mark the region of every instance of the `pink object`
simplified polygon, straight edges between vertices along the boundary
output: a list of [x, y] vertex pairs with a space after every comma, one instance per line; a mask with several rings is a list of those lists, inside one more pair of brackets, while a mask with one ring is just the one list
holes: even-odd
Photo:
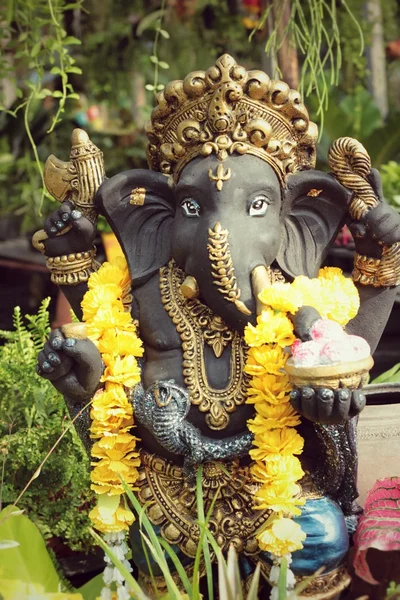
[[318, 364], [320, 356], [320, 351], [321, 347], [319, 343], [315, 341], [311, 340], [312, 341], [302, 342], [298, 343], [294, 342], [291, 347], [292, 355], [294, 362], [295, 366], [314, 366]]
[[95, 105], [91, 105], [87, 110], [87, 116], [90, 121], [91, 121], [99, 117], [100, 115], [100, 111], [99, 107]]
[[331, 340], [342, 339], [346, 335], [342, 327], [336, 322], [331, 320], [325, 319], [320, 319], [315, 322], [311, 328], [310, 333], [312, 340], [322, 340], [326, 341]]
[[347, 339], [351, 344], [353, 351], [354, 360], [360, 360], [367, 357], [371, 355], [371, 350], [369, 345], [364, 338], [354, 335], [349, 335]]
[[327, 364], [338, 363], [346, 361], [351, 360], [352, 356], [352, 348], [349, 344], [347, 339], [345, 338], [341, 340], [334, 340], [328, 341], [323, 345], [321, 350], [320, 357], [321, 364]]
[[364, 513], [361, 517], [354, 539], [355, 548], [354, 565], [356, 574], [366, 582], [372, 584], [379, 584], [372, 575], [367, 560], [367, 552], [370, 547], [382, 551], [400, 551], [400, 477], [392, 477], [376, 481], [373, 487], [367, 496], [364, 509]]

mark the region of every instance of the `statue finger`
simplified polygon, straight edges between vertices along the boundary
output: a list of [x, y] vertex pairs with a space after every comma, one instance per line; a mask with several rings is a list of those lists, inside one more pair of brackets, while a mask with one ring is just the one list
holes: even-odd
[[301, 388], [301, 414], [308, 419], [315, 422], [318, 421], [317, 403], [316, 398], [315, 390], [310, 387]]
[[334, 393], [332, 389], [326, 388], [321, 388], [317, 390], [317, 404], [318, 422], [326, 424], [331, 424], [334, 420]]
[[62, 346], [65, 340], [65, 338], [61, 330], [62, 329], [57, 328], [52, 331], [49, 336], [48, 342], [50, 346], [52, 349], [57, 351], [62, 349]]
[[337, 423], [341, 423], [347, 420], [349, 417], [350, 404], [352, 395], [350, 390], [346, 388], [342, 388], [335, 391], [335, 412], [337, 415], [338, 419]]
[[[59, 209], [54, 211], [49, 218], [50, 222], [50, 227], [49, 231], [52, 236], [62, 231], [69, 226], [69, 219], [70, 221], [69, 215], [67, 221], [65, 221], [64, 213]], [[46, 234], [47, 232], [45, 228]], [[47, 225], [47, 220], [46, 223]]]
[[362, 390], [353, 390], [350, 405], [349, 414], [350, 418], [355, 416], [361, 412], [364, 408], [366, 404], [366, 397]]
[[290, 394], [290, 401], [293, 408], [300, 414], [302, 414], [301, 403], [301, 393], [299, 389], [293, 389], [291, 393]]
[[80, 211], [75, 209], [71, 212], [70, 219], [70, 223], [74, 231], [79, 234], [79, 236], [86, 240], [93, 237], [95, 230], [95, 225]]

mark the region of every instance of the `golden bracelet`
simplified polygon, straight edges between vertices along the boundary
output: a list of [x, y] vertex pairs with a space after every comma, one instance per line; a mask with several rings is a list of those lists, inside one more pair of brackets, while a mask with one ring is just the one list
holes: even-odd
[[47, 258], [46, 264], [51, 272], [51, 281], [58, 285], [77, 285], [81, 283], [87, 282], [90, 276], [98, 267], [95, 260], [96, 250], [94, 249], [85, 252], [71, 253], [71, 254]]
[[[354, 268], [352, 276], [354, 282], [358, 282], [363, 285], [370, 285], [374, 287], [388, 287], [400, 285], [400, 257], [394, 256], [390, 263], [379, 258], [373, 258], [355, 253], [354, 260]], [[388, 246], [383, 246], [383, 255], [387, 253]]]

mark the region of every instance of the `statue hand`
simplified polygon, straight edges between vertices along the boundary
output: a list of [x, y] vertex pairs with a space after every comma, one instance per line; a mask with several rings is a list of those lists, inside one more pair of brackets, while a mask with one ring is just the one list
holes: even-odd
[[304, 387], [295, 389], [291, 393], [291, 403], [295, 410], [303, 416], [312, 421], [324, 424], [339, 424], [344, 422], [360, 413], [365, 406], [366, 402], [365, 396], [361, 390], [352, 390], [345, 388], [334, 390], [327, 388], [321, 388]]
[[90, 400], [98, 387], [103, 367], [100, 353], [94, 344], [88, 339], [65, 338], [60, 329], [55, 329], [51, 333], [43, 349], [38, 356], [37, 373], [52, 382], [56, 389], [73, 403], [79, 403]]
[[44, 240], [45, 251], [45, 255], [49, 257], [91, 250], [96, 232], [96, 225], [86, 217], [69, 201], [66, 201], [61, 204], [60, 208], [52, 213], [45, 223], [44, 229], [49, 239]]
[[354, 239], [355, 244], [355, 248], [358, 254], [379, 258], [382, 250], [382, 245], [389, 246], [400, 241], [400, 215], [389, 205], [384, 201], [380, 174], [376, 169], [372, 169], [368, 179], [379, 201], [378, 205], [370, 210], [360, 221], [352, 220], [348, 224]]

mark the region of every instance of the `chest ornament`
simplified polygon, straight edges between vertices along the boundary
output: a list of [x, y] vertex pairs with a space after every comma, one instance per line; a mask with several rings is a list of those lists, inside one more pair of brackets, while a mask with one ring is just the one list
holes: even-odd
[[[227, 326], [220, 317], [216, 315], [196, 298], [190, 299], [185, 298], [180, 291], [180, 287], [185, 278], [185, 272], [172, 261], [160, 270], [160, 286], [162, 303], [173, 322], [181, 338], [183, 354], [183, 369], [184, 381], [190, 395], [191, 404], [198, 406], [201, 412], [207, 413], [206, 422], [210, 429], [217, 430], [225, 429], [229, 423], [229, 414], [235, 411], [236, 407], [244, 403], [246, 399], [249, 377], [244, 371], [246, 359], [246, 346], [239, 333], [230, 331]], [[211, 348], [218, 359], [229, 345], [231, 354], [229, 383], [225, 388], [219, 389], [211, 387], [208, 381], [205, 368], [205, 343]]]

